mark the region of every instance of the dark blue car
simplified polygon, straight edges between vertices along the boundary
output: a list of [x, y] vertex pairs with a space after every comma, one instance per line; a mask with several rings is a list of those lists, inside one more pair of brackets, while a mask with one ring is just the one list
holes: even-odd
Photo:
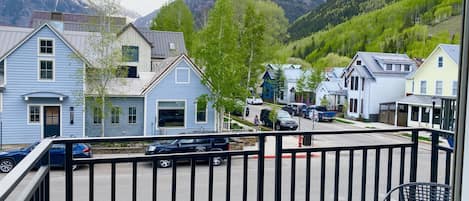
[[[36, 142], [26, 147], [3, 152], [0, 152], [0, 172], [5, 173], [9, 172], [37, 146], [40, 142]], [[61, 144], [54, 144], [50, 149], [50, 167], [64, 167], [65, 145]], [[88, 144], [77, 143], [79, 144], [74, 144], [73, 149], [73, 158], [92, 158], [92, 153], [91, 148]], [[72, 168], [76, 169], [77, 167], [76, 165]]]

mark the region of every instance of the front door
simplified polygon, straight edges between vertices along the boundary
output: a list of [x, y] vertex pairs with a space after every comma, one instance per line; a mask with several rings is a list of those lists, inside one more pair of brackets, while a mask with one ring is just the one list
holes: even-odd
[[60, 107], [58, 106], [44, 106], [44, 138], [55, 136], [60, 136]]

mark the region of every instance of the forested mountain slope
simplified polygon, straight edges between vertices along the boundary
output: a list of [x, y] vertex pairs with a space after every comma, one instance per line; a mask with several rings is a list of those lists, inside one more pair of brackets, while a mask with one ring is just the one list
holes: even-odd
[[437, 30], [432, 33], [429, 30], [441, 23], [447, 23], [447, 19], [454, 20], [453, 16], [457, 16], [461, 14], [461, 0], [401, 0], [388, 5], [383, 8], [354, 17], [343, 23], [333, 27], [312, 34], [308, 37], [292, 42], [283, 50], [285, 54], [296, 57], [305, 58], [310, 62], [314, 62], [330, 53], [337, 53], [340, 55], [351, 57], [358, 51], [396, 52], [409, 54], [409, 56], [424, 58], [440, 43], [457, 43], [459, 39], [460, 34], [452, 31], [444, 30]]

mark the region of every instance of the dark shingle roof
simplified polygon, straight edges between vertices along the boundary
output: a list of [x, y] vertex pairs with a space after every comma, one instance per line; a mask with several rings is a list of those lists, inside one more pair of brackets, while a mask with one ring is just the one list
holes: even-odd
[[[152, 51], [152, 58], [166, 58], [176, 56], [183, 54], [188, 54], [185, 46], [184, 37], [182, 32], [174, 32], [158, 31], [150, 30], [146, 28], [138, 28], [141, 33], [151, 42], [153, 46]], [[170, 44], [173, 43], [175, 48], [174, 50], [170, 50]]]

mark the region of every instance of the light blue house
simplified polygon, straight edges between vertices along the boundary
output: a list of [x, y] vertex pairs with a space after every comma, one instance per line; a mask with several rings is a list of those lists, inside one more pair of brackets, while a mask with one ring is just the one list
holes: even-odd
[[[197, 100], [201, 95], [210, 93], [209, 87], [202, 83], [203, 72], [184, 54], [177, 57], [171, 57], [162, 61], [158, 67], [162, 71], [156, 72], [140, 72], [139, 78], [123, 78], [114, 81], [108, 89], [111, 99], [111, 107], [108, 107], [104, 124], [105, 128], [104, 136], [131, 136], [190, 133], [197, 132], [212, 132], [216, 130], [215, 117], [215, 111], [212, 107], [212, 103], [197, 107]], [[96, 108], [92, 108], [92, 104], [87, 104], [86, 131], [86, 136], [100, 136], [102, 123], [100, 119]]]
[[2, 79], [0, 96], [2, 129], [3, 142], [8, 144], [29, 143], [53, 136], [84, 136], [83, 105], [80, 98], [83, 93], [83, 79], [80, 75], [84, 68], [85, 61], [80, 54], [67, 40], [62, 32], [45, 23], [37, 29], [0, 27], [0, 38], [2, 42], [0, 50], [0, 72]]
[[[93, 56], [90, 52], [90, 38], [96, 33], [63, 30], [59, 23], [52, 22], [35, 28], [0, 27], [0, 103], [1, 141], [5, 144], [27, 144], [52, 136], [68, 137], [101, 136], [101, 128], [104, 123], [104, 136], [133, 136], [203, 132], [213, 132], [217, 127], [215, 121], [215, 112], [210, 103], [202, 106], [197, 104], [197, 100], [201, 95], [210, 93], [210, 88], [202, 83], [203, 72], [183, 53], [178, 56], [159, 58], [153, 62], [152, 56], [156, 50], [160, 51], [169, 45], [167, 56], [176, 52], [170, 47], [182, 37], [175, 33], [151, 34], [148, 30], [146, 34], [152, 36], [149, 40], [132, 25], [126, 26], [118, 35], [117, 45], [121, 45], [123, 50], [132, 49], [132, 58], [121, 66], [128, 69], [127, 76], [114, 79], [109, 86], [108, 91], [110, 103], [104, 121], [97, 117], [97, 112], [91, 101], [93, 94], [86, 93], [87, 87], [84, 81], [85, 66], [93, 67]], [[166, 36], [165, 42], [158, 41], [160, 36]]]

